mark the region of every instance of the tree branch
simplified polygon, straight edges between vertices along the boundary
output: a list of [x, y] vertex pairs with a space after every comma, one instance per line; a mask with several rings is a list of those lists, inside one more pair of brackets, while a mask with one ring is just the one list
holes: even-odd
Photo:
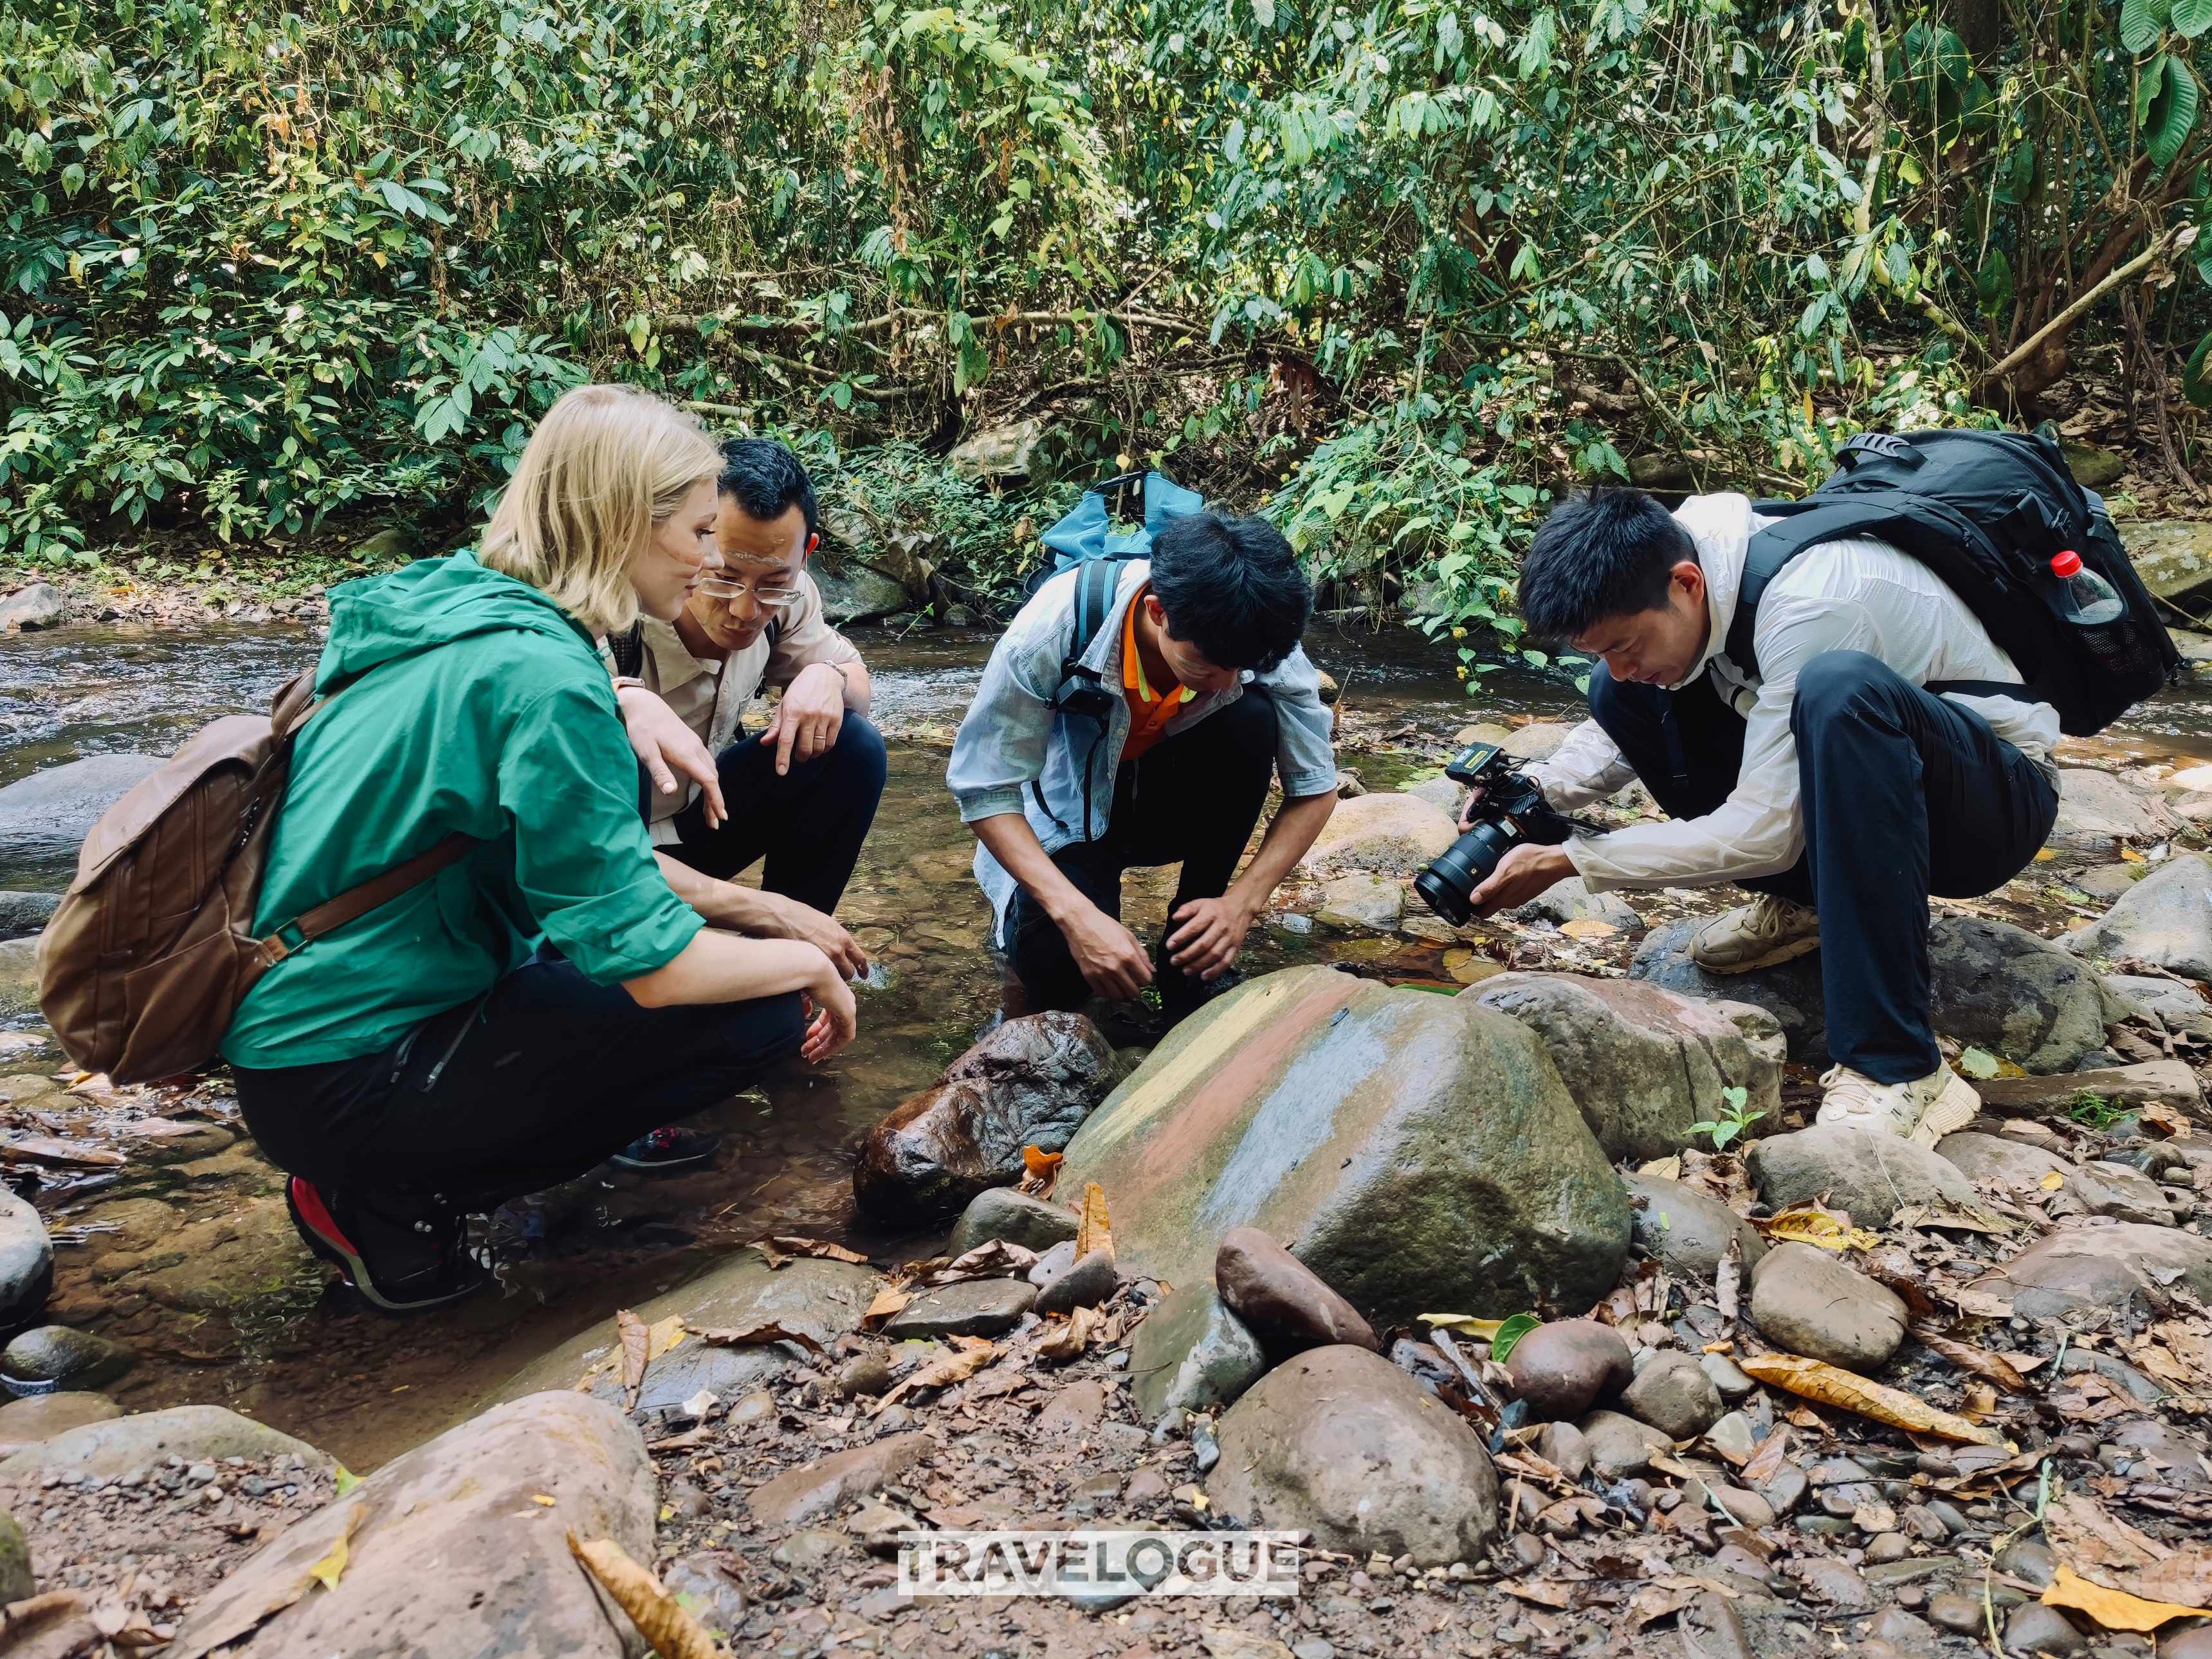
[[1978, 384], [1986, 386], [2003, 379], [2033, 355], [2048, 337], [2066, 330], [2107, 292], [2152, 265], [2157, 260], [2187, 246], [2195, 238], [2196, 227], [2185, 225], [2162, 234], [2142, 255], [2112, 271], [1982, 375]]

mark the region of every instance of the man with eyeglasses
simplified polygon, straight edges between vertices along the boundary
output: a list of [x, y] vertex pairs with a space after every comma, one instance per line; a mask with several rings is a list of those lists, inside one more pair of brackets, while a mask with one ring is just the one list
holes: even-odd
[[[819, 946], [850, 976], [867, 971], [866, 954], [832, 917], [877, 810], [887, 774], [884, 742], [868, 720], [872, 685], [859, 651], [829, 624], [819, 592], [804, 567], [820, 540], [817, 497], [806, 472], [789, 447], [770, 439], [739, 438], [724, 443], [716, 537], [720, 568], [708, 568], [673, 625], [647, 618], [629, 634], [602, 642], [618, 688], [640, 687], [657, 694], [669, 713], [647, 720], [623, 698], [645, 777], [649, 833], [662, 857], [725, 883], [764, 859], [761, 890], [732, 887], [714, 896], [715, 922], [750, 934], [803, 939]], [[707, 1162], [717, 1139], [681, 1127], [656, 1131], [614, 1161], [664, 1171]], [[782, 691], [767, 728], [755, 738], [744, 734], [739, 715], [766, 684]]]

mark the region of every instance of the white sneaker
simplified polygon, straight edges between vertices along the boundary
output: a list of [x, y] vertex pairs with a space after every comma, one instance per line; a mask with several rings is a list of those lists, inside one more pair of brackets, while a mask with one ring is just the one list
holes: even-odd
[[1966, 1127], [1979, 1114], [1980, 1098], [1966, 1082], [1944, 1065], [1925, 1078], [1901, 1084], [1881, 1084], [1838, 1064], [1819, 1079], [1825, 1093], [1815, 1120], [1819, 1124], [1852, 1127], [1894, 1135], [1931, 1149], [1941, 1138]]
[[1759, 894], [1748, 904], [1735, 908], [1705, 924], [1693, 937], [1688, 951], [1692, 963], [1705, 971], [1720, 975], [1737, 974], [1779, 964], [1820, 949], [1819, 921], [1815, 910], [1771, 894]]

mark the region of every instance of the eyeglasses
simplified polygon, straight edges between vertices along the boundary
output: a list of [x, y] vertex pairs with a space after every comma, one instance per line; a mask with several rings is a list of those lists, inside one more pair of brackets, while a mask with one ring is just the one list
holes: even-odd
[[720, 577], [702, 580], [696, 590], [702, 596], [721, 602], [732, 601], [750, 592], [758, 607], [769, 610], [784, 608], [799, 601], [805, 596], [802, 589], [787, 587], [763, 587]]

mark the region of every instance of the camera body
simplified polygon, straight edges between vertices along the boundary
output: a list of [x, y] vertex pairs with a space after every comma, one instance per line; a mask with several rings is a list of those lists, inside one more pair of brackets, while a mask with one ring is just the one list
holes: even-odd
[[1455, 926], [1464, 926], [1473, 916], [1472, 894], [1493, 872], [1506, 852], [1521, 842], [1558, 846], [1587, 826], [1549, 806], [1536, 782], [1518, 770], [1516, 759], [1494, 744], [1473, 744], [1456, 752], [1446, 764], [1445, 775], [1466, 787], [1480, 789], [1474, 825], [1415, 878], [1413, 889], [1432, 912]]

